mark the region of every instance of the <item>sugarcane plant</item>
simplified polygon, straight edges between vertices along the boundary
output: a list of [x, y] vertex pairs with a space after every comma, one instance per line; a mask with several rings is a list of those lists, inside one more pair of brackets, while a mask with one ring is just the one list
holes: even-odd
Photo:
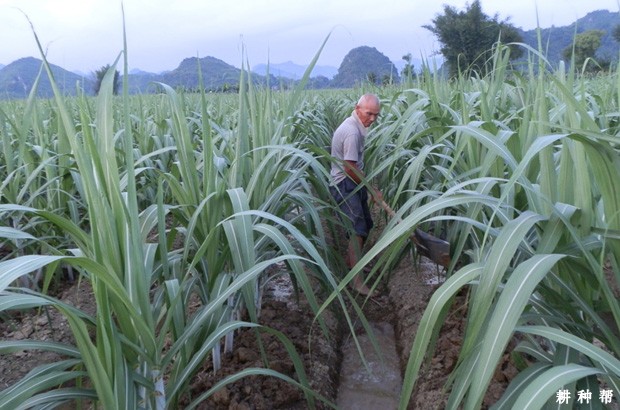
[[[58, 116], [58, 146], [62, 145], [67, 168], [58, 165], [57, 173], [72, 176], [82, 216], [78, 219], [29, 203], [10, 203], [6, 198], [0, 209], [6, 217], [33, 216], [62, 232], [62, 239], [45, 254], [15, 255], [0, 263], [0, 305], [3, 312], [29, 308], [55, 308], [67, 318], [76, 344], [36, 341], [0, 341], [1, 354], [24, 349], [39, 349], [59, 353], [64, 357], [55, 363], [38, 366], [14, 386], [0, 392], [0, 401], [10, 407], [25, 408], [84, 400], [104, 409], [149, 408], [176, 408], [183, 398], [191, 409], [213, 393], [213, 389], [198, 397], [186, 397], [192, 377], [210, 357], [216, 366], [224, 339], [232, 343], [234, 332], [244, 327], [274, 334], [288, 350], [296, 371], [296, 380], [267, 368], [250, 369], [223, 380], [217, 387], [248, 375], [262, 374], [282, 378], [302, 388], [311, 408], [317, 395], [310, 390], [301, 358], [283, 334], [257, 325], [265, 270], [281, 263], [287, 264], [298, 288], [306, 294], [311, 306], [319, 310], [306, 266], [324, 286], [337, 287], [336, 281], [316, 245], [322, 241], [320, 234], [308, 239], [320, 217], [312, 207], [310, 186], [302, 181], [308, 169], [325, 172], [310, 154], [285, 142], [290, 106], [272, 123], [261, 123], [272, 115], [253, 112], [261, 107], [250, 100], [264, 98], [263, 93], [250, 97], [251, 84], [239, 94], [238, 127], [223, 135], [213, 132], [204, 91], [200, 96], [201, 121], [188, 120], [184, 97], [162, 83], [172, 137], [152, 152], [145, 152], [144, 135], [133, 135], [137, 118], [131, 114], [126, 83], [120, 106], [112, 91], [113, 74], [121, 55], [103, 79], [92, 110], [89, 97], [78, 96], [77, 110], [71, 110], [53, 82], [53, 76], [45, 57], [43, 65], [54, 86], [54, 109]], [[45, 270], [47, 283], [53, 271], [74, 268], [89, 285], [98, 311], [92, 316], [47, 294], [14, 285], [15, 280], [36, 270]], [[40, 241], [26, 225], [1, 231], [4, 239]], [[150, 193], [139, 195], [138, 182], [146, 183]], [[253, 127], [256, 136], [247, 131], [252, 120], [266, 128]], [[190, 301], [199, 300], [199, 308], [190, 311]], [[174, 247], [174, 238], [183, 238], [181, 247]], [[267, 179], [261, 179], [251, 172], [255, 168]], [[300, 90], [290, 100], [291, 107], [299, 97]], [[294, 207], [296, 217], [284, 219]], [[247, 311], [249, 321], [242, 320], [241, 311]], [[147, 197], [155, 201], [144, 207]], [[125, 52], [124, 71], [128, 72]]]

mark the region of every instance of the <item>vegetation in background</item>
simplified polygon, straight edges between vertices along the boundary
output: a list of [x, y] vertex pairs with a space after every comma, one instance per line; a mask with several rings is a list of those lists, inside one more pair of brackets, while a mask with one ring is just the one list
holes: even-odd
[[[107, 64], [94, 72], [95, 81], [94, 82], [94, 91], [95, 95], [99, 94], [101, 88], [102, 82], [108, 70], [112, 67], [108, 64]], [[117, 95], [119, 90], [120, 84], [120, 72], [116, 69], [114, 73], [113, 83], [112, 87], [113, 95]]]
[[535, 29], [525, 31], [519, 30], [524, 43], [538, 50], [538, 39], [540, 35], [542, 50], [547, 60], [556, 68], [562, 57], [562, 51], [567, 47], [573, 43], [575, 35], [584, 32], [592, 30], [601, 30], [605, 32], [601, 39], [601, 47], [596, 51], [595, 59], [599, 61], [615, 61], [618, 55], [619, 45], [613, 36], [613, 30], [618, 24], [620, 13], [606, 10], [598, 10], [589, 13], [585, 16], [566, 26], [560, 26], [542, 27]]
[[[437, 36], [441, 44], [440, 53], [444, 58], [451, 76], [468, 69], [476, 72], [481, 75], [485, 75], [491, 71], [493, 67], [492, 57], [495, 44], [499, 42], [506, 44], [523, 41], [516, 28], [506, 20], [500, 21], [497, 16], [489, 17], [483, 11], [479, 0], [474, 0], [471, 4], [467, 5], [465, 11], [458, 11], [452, 6], [444, 5], [444, 13], [435, 17], [430, 24], [422, 26]], [[522, 49], [512, 45], [511, 59], [517, 59], [522, 53]]]
[[403, 55], [402, 59], [406, 62], [406, 63], [401, 72], [401, 76], [404, 82], [405, 81], [411, 81], [412, 78], [415, 77], [415, 68], [412, 62], [412, 57], [411, 53], [410, 53]]
[[[566, 61], [572, 61], [577, 68], [581, 68], [589, 60], [594, 60], [596, 51], [598, 50], [601, 44], [601, 39], [605, 32], [601, 30], [589, 30], [575, 35], [574, 43], [564, 49], [562, 54]], [[591, 64], [583, 68], [588, 72], [598, 71], [602, 68], [609, 68], [609, 61], [599, 61], [599, 66], [597, 67], [594, 62]]]

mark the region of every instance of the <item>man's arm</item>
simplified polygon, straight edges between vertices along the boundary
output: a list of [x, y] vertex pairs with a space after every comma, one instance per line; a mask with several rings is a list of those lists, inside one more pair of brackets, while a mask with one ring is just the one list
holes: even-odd
[[[362, 177], [364, 177], [363, 171], [358, 168], [355, 161], [345, 160], [344, 163], [344, 168], [345, 172], [355, 183], [359, 185], [362, 181]], [[375, 188], [368, 184], [367, 188], [372, 197], [374, 201], [380, 204], [384, 200], [383, 195], [381, 191]]]
[[349, 176], [358, 186], [361, 182], [364, 175], [363, 171], [359, 169], [356, 162], [354, 161], [349, 160], [345, 160], [344, 163], [344, 170], [348, 177]]

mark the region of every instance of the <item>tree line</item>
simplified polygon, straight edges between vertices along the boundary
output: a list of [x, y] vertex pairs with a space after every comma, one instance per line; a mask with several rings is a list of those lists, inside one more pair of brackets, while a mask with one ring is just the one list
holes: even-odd
[[[491, 17], [483, 12], [479, 0], [475, 0], [462, 11], [448, 5], [444, 5], [443, 14], [436, 15], [431, 24], [422, 26], [434, 34], [441, 44], [440, 53], [444, 58], [451, 76], [465, 72], [475, 72], [485, 76], [492, 68], [493, 63], [492, 56], [498, 44], [505, 44], [510, 50], [510, 59], [514, 60], [522, 57], [523, 49], [517, 43], [523, 42], [519, 30], [512, 25], [508, 19], [501, 20], [497, 14]], [[562, 56], [566, 61], [570, 61], [575, 68], [579, 68], [584, 72], [593, 72], [608, 69], [611, 62], [607, 60], [596, 60], [595, 54], [601, 45], [601, 40], [606, 31], [600, 30], [589, 30], [575, 35], [571, 44], [562, 50]], [[615, 26], [612, 36], [615, 41], [620, 42], [620, 24]]]

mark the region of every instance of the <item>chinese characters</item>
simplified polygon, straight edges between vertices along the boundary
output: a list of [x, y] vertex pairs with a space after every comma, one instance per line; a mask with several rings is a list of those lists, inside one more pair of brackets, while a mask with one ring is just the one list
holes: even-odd
[[[578, 390], [576, 401], [581, 404], [589, 404], [592, 400], [592, 392], [588, 389], [584, 390]], [[556, 403], [560, 404], [569, 404], [571, 397], [571, 392], [566, 389], [560, 389], [556, 394]], [[611, 404], [613, 397], [613, 390], [609, 389], [601, 389], [599, 393], [599, 399], [602, 404]]]

